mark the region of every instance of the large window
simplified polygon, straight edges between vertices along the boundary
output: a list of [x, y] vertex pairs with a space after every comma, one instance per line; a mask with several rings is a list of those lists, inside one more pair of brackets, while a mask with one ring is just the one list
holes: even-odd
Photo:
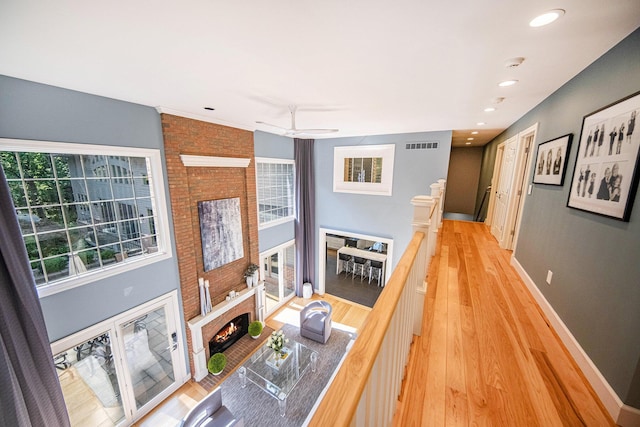
[[[158, 225], [167, 223], [163, 208], [159, 210], [153, 178], [162, 177], [158, 150], [148, 150], [12, 140], [0, 140], [0, 160], [6, 176], [36, 283], [40, 290], [56, 291], [87, 282], [86, 277], [96, 278], [94, 273], [117, 270], [118, 266], [130, 266], [136, 261], [166, 255], [164, 228]], [[106, 155], [117, 151], [118, 155]]]
[[259, 227], [264, 228], [285, 222], [294, 219], [295, 212], [294, 211], [295, 195], [294, 186], [294, 160], [263, 158], [256, 158], [256, 172], [258, 205]]

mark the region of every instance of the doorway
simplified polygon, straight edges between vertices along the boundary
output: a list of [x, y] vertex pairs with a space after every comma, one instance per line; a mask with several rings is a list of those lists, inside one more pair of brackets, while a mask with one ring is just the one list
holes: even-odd
[[71, 422], [75, 426], [112, 426], [129, 425], [149, 411], [181, 386], [186, 381], [186, 368], [177, 304], [177, 293], [173, 292], [167, 296], [159, 298], [134, 309], [55, 342], [51, 345], [58, 376]]
[[[392, 268], [393, 240], [376, 236], [349, 232], [342, 230], [320, 228], [319, 235], [319, 241], [318, 262], [319, 270], [318, 274], [319, 284], [317, 291], [321, 294], [327, 293], [365, 306], [372, 307], [383, 289], [386, 282], [390, 277]], [[340, 250], [345, 251], [359, 252], [365, 263], [354, 271], [347, 269], [339, 257]], [[380, 266], [379, 270], [372, 269], [371, 265]]]
[[491, 187], [492, 188], [491, 197], [487, 219], [487, 224], [491, 226], [491, 232], [502, 248], [511, 250], [515, 248], [519, 231], [521, 216], [526, 198], [524, 197], [527, 185], [526, 177], [530, 174], [532, 149], [534, 145], [538, 123], [522, 131], [499, 145], [497, 150]]
[[265, 307], [267, 316], [272, 313], [288, 301], [295, 296], [295, 241], [293, 240], [273, 248], [260, 254], [261, 264], [261, 273], [265, 287]]

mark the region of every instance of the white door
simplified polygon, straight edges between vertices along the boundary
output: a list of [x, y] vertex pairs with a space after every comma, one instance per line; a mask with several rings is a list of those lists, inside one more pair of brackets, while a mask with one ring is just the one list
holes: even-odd
[[186, 364], [181, 346], [182, 338], [178, 324], [177, 293], [173, 292], [167, 297], [162, 297], [53, 343], [52, 349], [60, 383], [71, 422], [74, 427], [115, 426], [129, 426], [176, 390], [186, 379]]
[[505, 232], [509, 204], [517, 149], [517, 136], [514, 136], [498, 147], [498, 150], [503, 150], [502, 157], [495, 193], [495, 201], [491, 226], [491, 232], [497, 240], [501, 247], [503, 247], [507, 232]]
[[123, 353], [124, 372], [128, 386], [126, 392], [132, 414], [145, 413], [170, 394], [178, 384], [181, 356], [182, 351], [179, 347], [178, 334], [178, 327], [172, 315], [173, 311], [169, 300], [163, 304], [157, 305], [134, 313], [118, 325], [119, 342]]

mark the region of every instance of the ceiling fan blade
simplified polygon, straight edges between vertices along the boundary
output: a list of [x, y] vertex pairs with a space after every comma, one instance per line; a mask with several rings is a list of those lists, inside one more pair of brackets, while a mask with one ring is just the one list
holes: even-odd
[[325, 134], [334, 133], [340, 131], [337, 129], [296, 129], [291, 131], [292, 133], [299, 134]]
[[261, 124], [269, 126], [280, 129], [285, 131], [289, 131], [291, 129], [276, 125], [261, 121], [256, 121], [257, 124]]

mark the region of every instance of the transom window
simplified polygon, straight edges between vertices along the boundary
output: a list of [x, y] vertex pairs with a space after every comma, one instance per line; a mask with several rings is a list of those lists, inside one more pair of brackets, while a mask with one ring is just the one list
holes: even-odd
[[[0, 160], [6, 176], [31, 266], [38, 288], [57, 288], [54, 284], [65, 283], [64, 289], [81, 284], [76, 279], [101, 271], [116, 270], [118, 266], [130, 265], [137, 260], [152, 258], [166, 253], [164, 230], [159, 224], [166, 224], [164, 209], [159, 209], [152, 177], [161, 171], [159, 153], [155, 150], [150, 150], [11, 140], [0, 140]], [[105, 155], [116, 150], [127, 155]]]
[[295, 201], [294, 180], [294, 160], [263, 158], [256, 158], [256, 171], [259, 227], [264, 228], [295, 219], [294, 218], [295, 212], [294, 205]]

